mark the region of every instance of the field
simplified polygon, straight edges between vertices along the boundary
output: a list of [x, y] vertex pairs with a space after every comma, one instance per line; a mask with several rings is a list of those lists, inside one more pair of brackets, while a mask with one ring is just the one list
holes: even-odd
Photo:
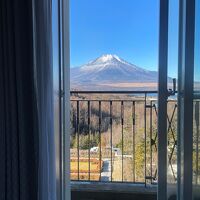
[[100, 86], [104, 86], [114, 88], [147, 88], [147, 87], [151, 89], [154, 88], [152, 89], [156, 89], [158, 84], [156, 83], [146, 83], [140, 82], [136, 83], [138, 82], [135, 82], [131, 83], [111, 83], [99, 84]]
[[71, 170], [71, 179], [73, 180], [77, 180], [78, 178], [81, 180], [99, 180], [102, 167], [103, 163], [104, 162], [100, 162], [98, 159], [92, 158], [90, 160], [87, 158], [80, 158], [79, 161], [79, 165], [78, 163], [78, 159], [76, 158], [71, 158], [70, 164]]
[[[79, 180], [83, 180], [87, 181], [85, 180], [95, 181], [99, 181], [100, 179], [100, 174], [90, 174], [90, 175], [87, 173], [80, 173], [79, 176]], [[70, 174], [71, 180], [78, 180], [78, 173], [72, 173]]]

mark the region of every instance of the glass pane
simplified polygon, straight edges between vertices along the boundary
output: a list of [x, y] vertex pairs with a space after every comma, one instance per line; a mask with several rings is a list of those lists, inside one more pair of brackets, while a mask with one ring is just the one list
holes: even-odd
[[[82, 181], [117, 182], [136, 183], [152, 185], [157, 183], [157, 94], [150, 91], [157, 90], [158, 48], [159, 18], [159, 0], [72, 0], [70, 7], [70, 11], [71, 77], [70, 86], [72, 91], [71, 100], [71, 180]], [[134, 91], [134, 93], [125, 93], [121, 95], [115, 91]], [[77, 91], [90, 91], [89, 95], [87, 92], [83, 94]], [[146, 95], [146, 102], [144, 92], [148, 90], [150, 94]], [[153, 106], [145, 109], [145, 103]], [[101, 94], [94, 93], [94, 91], [101, 92]], [[111, 93], [104, 93], [110, 91]]]
[[[58, 2], [57, 0], [53, 0], [52, 3], [52, 16], [53, 20], [52, 29], [53, 51], [53, 90], [54, 110], [54, 131], [55, 135], [56, 159], [56, 177], [61, 177], [60, 170], [60, 145], [60, 121], [61, 123], [60, 114], [59, 95], [59, 72], [60, 74], [59, 67], [59, 43], [58, 36], [59, 32], [58, 27]], [[61, 186], [60, 182], [62, 182], [58, 180], [56, 183], [57, 194], [57, 198], [60, 199], [61, 190]]]
[[[169, 199], [174, 198], [176, 194], [177, 178], [177, 95], [174, 95], [169, 97], [167, 109], [168, 117], [168, 130], [167, 128], [168, 134], [168, 164], [167, 173], [168, 193], [168, 197]], [[178, 68], [178, 35], [179, 5], [179, 1], [177, 0], [170, 0], [169, 3], [169, 19], [168, 52], [168, 87], [169, 89], [173, 89], [173, 83], [172, 78], [177, 78], [178, 72], [177, 74]]]
[[199, 189], [200, 183], [200, 158], [199, 145], [200, 137], [199, 133], [200, 117], [200, 95], [199, 97], [200, 91], [200, 1], [196, 1], [196, 11], [195, 21], [196, 19], [195, 26], [195, 58], [194, 77], [194, 91], [195, 97], [193, 107], [194, 111], [193, 120], [193, 193], [194, 199], [199, 199], [200, 197], [200, 187]]

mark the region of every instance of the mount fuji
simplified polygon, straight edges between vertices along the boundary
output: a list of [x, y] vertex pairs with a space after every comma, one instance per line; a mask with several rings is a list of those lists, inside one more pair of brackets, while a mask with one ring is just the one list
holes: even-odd
[[148, 83], [157, 83], [158, 75], [157, 71], [150, 71], [142, 68], [130, 63], [119, 57], [117, 55], [105, 54], [86, 64], [78, 67], [71, 68], [70, 74], [71, 76], [71, 88], [79, 88], [100, 89], [111, 88], [125, 84], [127, 88], [130, 84], [127, 83], [145, 84], [148, 85]]

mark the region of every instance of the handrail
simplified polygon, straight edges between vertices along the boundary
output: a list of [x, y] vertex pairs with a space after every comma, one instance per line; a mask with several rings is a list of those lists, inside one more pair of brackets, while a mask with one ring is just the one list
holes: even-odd
[[[101, 90], [97, 91], [93, 91], [91, 90], [87, 91], [83, 90], [85, 91], [80, 90], [74, 91], [76, 90], [72, 90], [71, 89], [70, 94], [158, 94], [158, 91], [157, 90], [153, 90], [145, 91], [141, 90], [135, 91], [136, 90], [132, 91], [117, 91], [119, 90], [113, 91], [105, 91]], [[179, 92], [177, 91], [173, 92], [176, 94]]]
[[154, 93], [155, 94], [159, 92], [157, 90], [147, 91], [141, 91], [143, 90], [135, 91], [84, 91], [78, 90], [80, 91], [70, 91], [70, 94], [78, 94], [76, 93], [81, 94], [88, 94], [86, 93], [92, 94], [90, 93], [97, 94], [150, 94]]

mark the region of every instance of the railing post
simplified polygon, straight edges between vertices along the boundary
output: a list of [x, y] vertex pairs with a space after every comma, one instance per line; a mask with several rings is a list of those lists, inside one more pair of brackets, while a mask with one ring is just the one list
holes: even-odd
[[88, 101], [88, 155], [89, 159], [88, 160], [88, 166], [89, 164], [88, 169], [88, 178], [90, 181], [90, 164], [91, 166], [90, 157], [90, 147], [91, 149], [90, 143], [91, 145], [90, 136], [90, 101]]
[[[100, 165], [102, 161], [101, 143], [101, 124], [102, 118], [101, 105], [101, 101], [99, 101], [99, 155]], [[100, 171], [100, 181], [101, 179], [101, 169]]]
[[124, 103], [125, 102], [121, 101], [121, 122], [122, 130], [121, 128], [122, 134], [122, 183], [124, 178], [123, 176], [123, 172], [124, 162], [123, 158], [124, 150]]
[[110, 101], [110, 135], [111, 133], [110, 138], [111, 136], [110, 140], [111, 152], [111, 183], [112, 181], [112, 169], [113, 171], [112, 167], [113, 169], [113, 165], [112, 162], [113, 164], [113, 159], [112, 155], [113, 151], [113, 146], [112, 142], [113, 144], [112, 135], [112, 101]]
[[150, 103], [151, 108], [150, 109], [150, 159], [151, 159], [150, 163], [151, 161], [150, 166], [150, 171], [151, 179], [151, 183], [152, 185], [152, 180], [153, 176], [152, 171], [152, 100]]
[[146, 148], [147, 150], [146, 146], [146, 142], [147, 136], [146, 138], [147, 132], [146, 124], [147, 126], [146, 121], [146, 116], [147, 112], [146, 114], [147, 102], [147, 95], [145, 92], [145, 96], [144, 109], [144, 141], [145, 139], [144, 143], [145, 147], [144, 145], [144, 163], [145, 161], [144, 166], [145, 164], [144, 168], [145, 166], [144, 172], [145, 184], [145, 188], [146, 186], [147, 174], [146, 169], [147, 171], [146, 167], [147, 169], [146, 163], [146, 159], [147, 161], [146, 156]]
[[80, 169], [79, 171], [80, 165], [79, 160], [80, 156], [79, 151], [79, 143], [80, 145], [79, 140], [79, 136], [80, 132], [79, 125], [79, 116], [80, 118], [79, 113], [80, 115], [79, 106], [79, 101], [77, 101], [77, 151], [78, 161], [77, 166], [78, 164], [78, 180], [80, 180], [79, 173]]
[[133, 182], [135, 182], [135, 101], [133, 101], [132, 106], [132, 127], [133, 141], [133, 156], [132, 154], [133, 158]]

